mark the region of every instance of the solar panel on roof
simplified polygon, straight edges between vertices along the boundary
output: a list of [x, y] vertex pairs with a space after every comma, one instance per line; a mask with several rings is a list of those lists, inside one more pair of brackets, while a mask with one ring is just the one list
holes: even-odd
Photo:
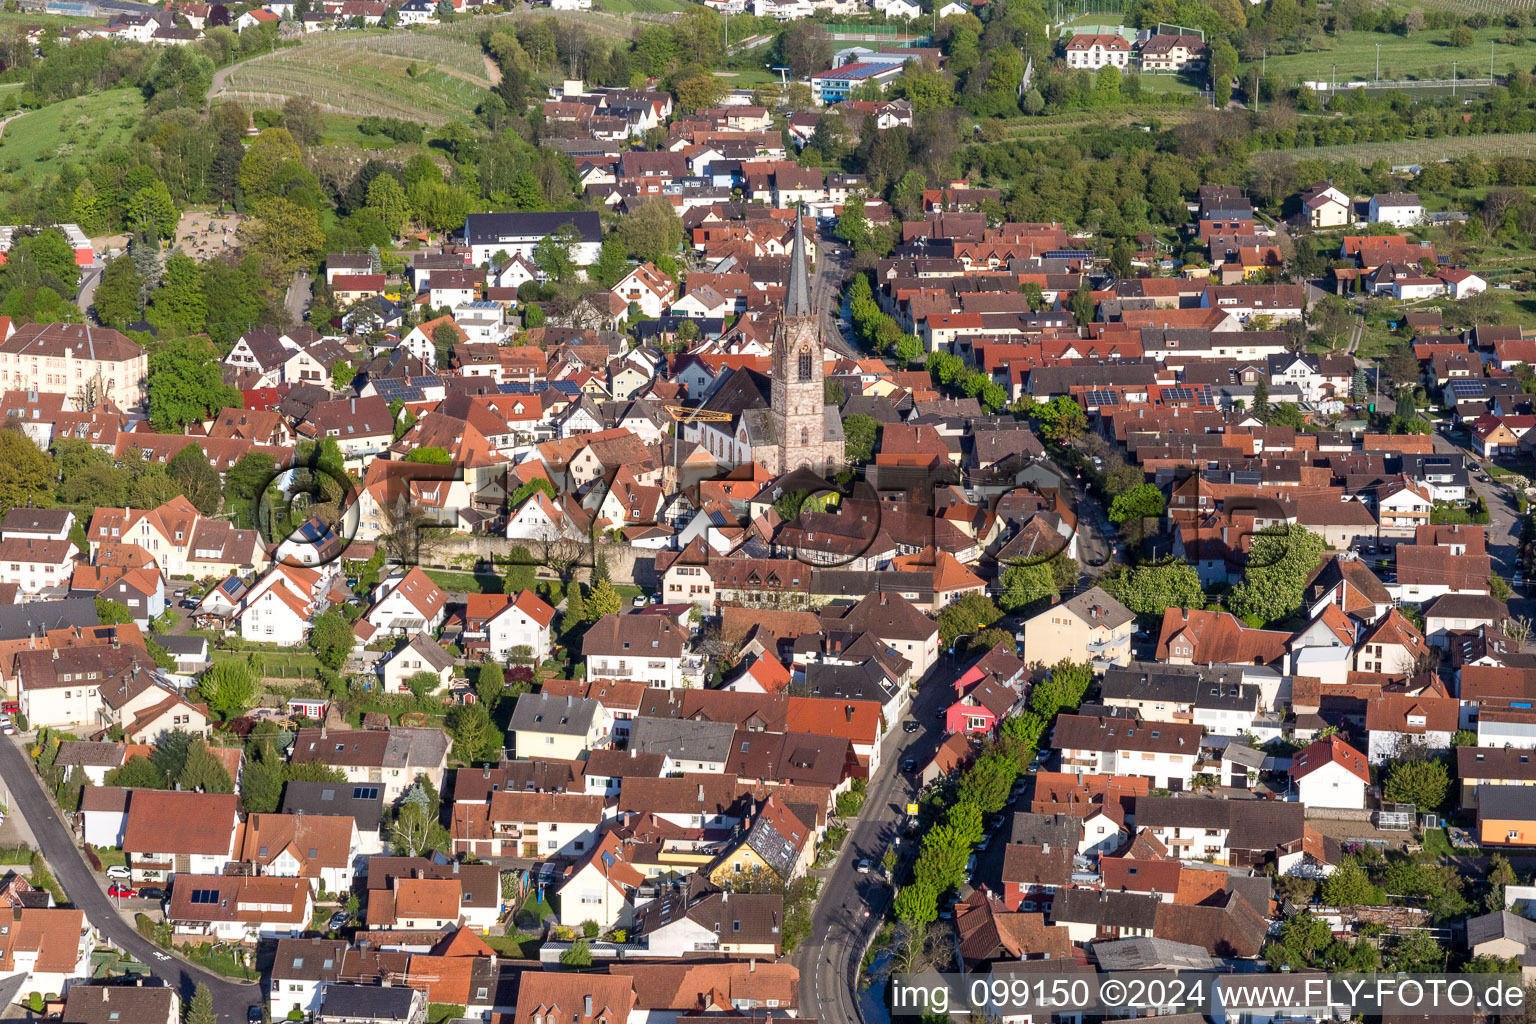
[[1163, 389], [1163, 396], [1168, 399], [1189, 401], [1194, 399], [1195, 395], [1192, 389], [1185, 387], [1171, 387]]
[[213, 904], [218, 902], [219, 898], [219, 890], [213, 889], [194, 889], [191, 894], [190, 898], [190, 902], [194, 904]]
[[408, 384], [413, 387], [422, 388], [442, 386], [442, 379], [434, 375], [432, 376], [421, 376], [408, 378]]
[[1086, 393], [1085, 398], [1090, 406], [1097, 406], [1118, 405], [1121, 397], [1117, 391], [1095, 390]]
[[1486, 392], [1483, 385], [1476, 381], [1453, 381], [1451, 384], [1453, 395], [1458, 398], [1482, 397]]
[[1049, 250], [1044, 254], [1046, 259], [1087, 259], [1092, 258], [1095, 254], [1093, 250]]

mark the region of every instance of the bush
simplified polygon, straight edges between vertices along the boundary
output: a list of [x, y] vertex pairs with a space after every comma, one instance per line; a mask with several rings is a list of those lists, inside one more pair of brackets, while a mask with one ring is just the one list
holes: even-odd
[[587, 920], [582, 923], [582, 928], [584, 936], [588, 938], [593, 938], [597, 937], [600, 931], [600, 927], [595, 920]]

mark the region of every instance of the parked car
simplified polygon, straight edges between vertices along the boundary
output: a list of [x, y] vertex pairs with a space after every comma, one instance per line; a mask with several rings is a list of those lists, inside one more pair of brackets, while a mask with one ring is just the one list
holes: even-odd
[[263, 1008], [261, 1004], [254, 1004], [248, 1007], [247, 1020], [249, 1024], [264, 1024], [265, 1018]]
[[1107, 564], [1107, 560], [1102, 557], [1096, 557], [1088, 560], [1088, 564], [1092, 567], [1101, 567]]
[[856, 865], [856, 870], [862, 874], [867, 874], [870, 872], [872, 865], [870, 860], [866, 859], [860, 859]]
[[126, 880], [130, 878], [131, 874], [128, 868], [122, 865], [112, 865], [107, 868], [105, 873], [108, 878]]
[[637, 595], [632, 601], [632, 607], [637, 608], [642, 608], [646, 606], [647, 602], [645, 596], [643, 595]]
[[351, 915], [345, 910], [334, 912], [328, 921], [328, 929], [333, 931], [344, 927], [351, 921]]
[[108, 895], [121, 898], [137, 898], [139, 895], [139, 891], [132, 887], [123, 883], [116, 883], [111, 886], [108, 891]]
[[909, 734], [917, 732], [920, 728], [919, 723], [913, 720], [904, 721], [904, 732]]
[[911, 774], [916, 771], [916, 761], [912, 758], [908, 758], [903, 760], [901, 767], [903, 772]]
[[138, 891], [139, 898], [162, 901], [168, 898], [168, 891], [162, 888], [153, 886], [140, 887]]

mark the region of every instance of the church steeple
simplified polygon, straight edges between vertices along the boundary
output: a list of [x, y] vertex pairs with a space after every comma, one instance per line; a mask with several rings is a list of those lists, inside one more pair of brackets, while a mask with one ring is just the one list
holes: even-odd
[[794, 239], [790, 261], [790, 275], [787, 287], [783, 313], [784, 317], [810, 317], [815, 315], [812, 302], [808, 278], [807, 261], [803, 228], [803, 209], [797, 205], [795, 209], [795, 220]]

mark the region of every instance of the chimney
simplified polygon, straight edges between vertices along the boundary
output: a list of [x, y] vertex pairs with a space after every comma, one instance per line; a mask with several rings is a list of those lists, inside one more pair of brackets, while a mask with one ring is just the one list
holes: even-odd
[[850, 724], [853, 720], [855, 709], [853, 705], [845, 705], [845, 713], [846, 721]]
[[702, 783], [698, 783], [698, 799], [701, 803], [704, 799], [704, 788]]
[[722, 902], [723, 904], [728, 902], [729, 894], [729, 890], [722, 890]]
[[583, 1004], [584, 1016], [591, 1018], [593, 1009], [593, 1001], [591, 993], [583, 996]]
[[356, 403], [355, 398], [349, 398], [349, 405], [351, 414], [355, 415], [356, 409]]
[[749, 959], [749, 974], [755, 973], [755, 958]]
[[488, 780], [490, 779], [490, 769], [488, 765], [483, 768], [483, 779]]
[[637, 758], [638, 752], [637, 748], [631, 747], [629, 751], [631, 758], [633, 759]]
[[460, 872], [460, 862], [454, 861], [452, 865], [453, 870], [453, 874], [458, 875]]

